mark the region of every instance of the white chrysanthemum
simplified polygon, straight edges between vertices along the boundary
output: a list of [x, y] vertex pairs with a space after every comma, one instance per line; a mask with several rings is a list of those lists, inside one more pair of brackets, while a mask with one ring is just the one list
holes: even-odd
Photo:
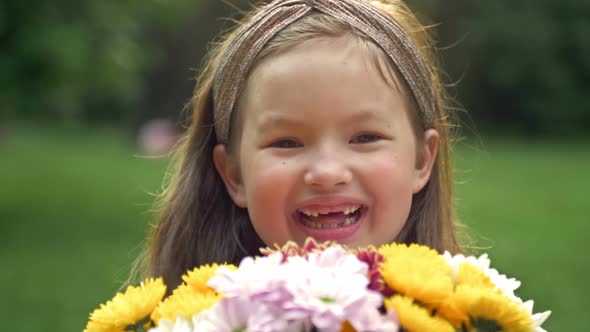
[[247, 298], [239, 297], [235, 297], [230, 299], [224, 298], [210, 309], [202, 312], [194, 317], [193, 320], [195, 323], [195, 331], [204, 332], [222, 332], [247, 331], [248, 323], [248, 317], [253, 307], [248, 303]]
[[509, 278], [505, 275], [500, 274], [496, 269], [490, 268], [490, 261], [487, 254], [483, 254], [477, 258], [473, 256], [465, 256], [460, 254], [453, 256], [446, 250], [442, 256], [447, 262], [450, 268], [452, 279], [457, 282], [459, 267], [464, 263], [468, 263], [481, 270], [489, 277], [491, 282], [495, 285], [497, 290], [501, 291], [506, 296], [507, 296], [513, 300], [523, 302], [513, 292], [520, 287], [521, 282], [514, 278]]
[[512, 300], [522, 305], [531, 317], [532, 321], [532, 328], [534, 332], [546, 332], [541, 326], [546, 319], [550, 316], [551, 311], [547, 311], [533, 314], [533, 306], [534, 302], [531, 300], [525, 302], [513, 292], [520, 287], [521, 283], [514, 278], [509, 278], [505, 275], [499, 273], [496, 269], [490, 268], [490, 261], [487, 254], [483, 254], [477, 258], [473, 256], [465, 256], [460, 254], [453, 256], [448, 252], [446, 250], [443, 255], [450, 267], [453, 280], [457, 282], [459, 267], [464, 263], [470, 264], [484, 272], [490, 279], [490, 280], [500, 292]]
[[193, 323], [181, 316], [178, 316], [174, 322], [167, 319], [162, 319], [158, 322], [158, 326], [152, 328], [147, 331], [149, 332], [189, 332], [198, 331], [193, 328]]
[[540, 326], [545, 322], [545, 320], [550, 316], [551, 312], [552, 311], [546, 311], [541, 313], [537, 313], [533, 314], [533, 309], [534, 301], [530, 300], [523, 303], [521, 304], [524, 306], [531, 317], [533, 322], [532, 326], [533, 330], [533, 332], [548, 332]]

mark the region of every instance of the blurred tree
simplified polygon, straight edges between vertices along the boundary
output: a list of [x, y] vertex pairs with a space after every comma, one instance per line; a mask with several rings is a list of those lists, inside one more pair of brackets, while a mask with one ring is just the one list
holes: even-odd
[[240, 18], [240, 12], [250, 8], [250, 0], [218, 0], [201, 2], [198, 11], [193, 11], [190, 16], [178, 22], [173, 29], [153, 29], [151, 35], [158, 43], [162, 60], [148, 68], [141, 105], [142, 112], [139, 119], [138, 124], [152, 118], [160, 118], [164, 117], [175, 120], [179, 119], [179, 113], [190, 99], [195, 85], [195, 79], [205, 59], [209, 45], [213, 42], [220, 33], [235, 25], [231, 20]]
[[451, 2], [431, 1], [412, 1], [416, 7], [422, 8], [438, 26], [437, 29], [441, 47], [457, 44], [442, 52], [448, 73], [459, 81], [458, 90], [460, 99], [479, 128], [517, 134], [542, 135], [576, 135], [582, 133], [587, 135], [590, 124], [590, 1], [566, 0], [559, 1], [539, 0], [510, 1], [504, 0], [488, 1], [458, 0]]
[[[183, 105], [190, 97], [196, 73], [206, 52], [207, 45], [217, 33], [232, 25], [224, 17], [240, 17], [228, 2], [242, 9], [248, 9], [253, 0], [181, 0], [166, 2], [157, 0], [92, 2], [67, 0], [25, 2], [9, 1], [0, 2], [0, 73], [0, 118], [55, 119], [68, 123], [103, 121], [137, 124], [149, 118], [166, 116], [176, 120]], [[459, 81], [455, 93], [480, 129], [531, 135], [550, 134], [587, 133], [590, 123], [590, 1], [564, 0], [557, 2], [549, 0], [497, 1], [458, 0], [451, 2], [431, 0], [407, 0], [426, 22], [434, 23], [444, 66], [449, 74], [448, 82]]]
[[0, 83], [0, 110], [4, 120], [21, 118], [41, 120], [55, 120], [65, 123], [81, 123], [95, 121], [128, 121], [137, 110], [138, 101], [142, 94], [142, 74], [147, 66], [153, 65], [158, 59], [159, 50], [148, 34], [151, 25], [168, 30], [195, 8], [197, 1], [181, 0], [167, 2], [155, 0], [135, 1], [99, 1], [49, 0], [26, 1], [0, 1], [0, 72], [2, 76]]

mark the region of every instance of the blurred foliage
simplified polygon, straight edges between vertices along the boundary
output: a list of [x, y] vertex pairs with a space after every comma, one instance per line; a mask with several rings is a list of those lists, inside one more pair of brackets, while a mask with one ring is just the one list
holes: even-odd
[[590, 7], [590, 1], [566, 0], [557, 2], [549, 0], [510, 1], [506, 0], [488, 1], [457, 0], [451, 2], [431, 1], [410, 1], [429, 16], [432, 23], [436, 23], [440, 48], [449, 47], [441, 52], [449, 77], [458, 81], [458, 98], [481, 129], [532, 135], [577, 135], [590, 129]]
[[67, 123], [80, 123], [105, 120], [114, 121], [129, 121], [137, 110], [138, 102], [142, 96], [142, 75], [147, 67], [156, 65], [160, 61], [157, 41], [150, 40], [150, 32], [154, 29], [166, 30], [176, 26], [176, 22], [183, 19], [195, 1], [186, 0], [168, 1], [149, 0], [141, 1], [80, 1], [68, 0], [50, 1], [46, 0], [24, 1], [0, 1], [0, 68], [3, 78], [0, 82], [0, 101], [3, 117], [42, 120], [55, 120]]
[[[198, 69], [204, 57], [207, 43], [229, 23], [220, 18], [239, 16], [235, 8], [248, 9], [252, 1], [244, 0], [221, 1], [189, 0], [104, 1], [40, 0], [26, 2], [10, 1], [0, 2], [0, 70], [3, 76], [0, 86], [1, 119], [49, 120], [65, 123], [93, 123], [99, 121], [120, 122], [134, 125], [155, 116], [167, 116], [176, 120], [183, 105], [190, 97], [195, 74], [191, 69]], [[461, 0], [450, 2], [431, 0], [407, 0], [425, 22], [436, 24], [435, 31], [449, 83], [458, 82], [452, 92], [468, 112], [464, 123], [476, 123], [478, 129], [533, 135], [578, 135], [590, 127], [590, 37], [590, 2], [574, 0], [475, 1]]]

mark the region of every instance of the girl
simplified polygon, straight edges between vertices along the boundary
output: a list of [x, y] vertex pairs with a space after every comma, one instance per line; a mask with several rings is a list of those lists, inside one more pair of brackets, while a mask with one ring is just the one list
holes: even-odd
[[330, 0], [275, 0], [256, 9], [212, 50], [209, 60], [198, 79], [193, 100], [192, 122], [178, 150], [174, 174], [161, 199], [161, 215], [147, 252], [148, 275], [163, 276], [171, 290], [177, 286], [183, 273], [194, 266], [215, 262], [238, 263], [245, 256], [258, 254], [258, 248], [293, 240], [301, 244], [306, 237], [337, 241], [352, 247], [396, 242], [425, 244], [438, 250], [461, 251], [456, 239], [451, 194], [450, 146], [448, 112], [444, 92], [431, 56], [431, 42], [425, 30], [402, 1]]

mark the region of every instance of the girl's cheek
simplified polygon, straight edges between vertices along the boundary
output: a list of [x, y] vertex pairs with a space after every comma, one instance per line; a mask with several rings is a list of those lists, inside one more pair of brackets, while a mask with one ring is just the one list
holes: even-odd
[[[393, 189], [405, 191], [406, 187], [412, 182], [413, 168], [412, 160], [408, 158], [404, 158], [396, 154], [383, 154], [367, 158], [365, 160], [358, 168], [364, 179], [366, 181], [371, 184], [372, 187], [388, 191]], [[410, 193], [411, 189], [408, 188]]]
[[297, 173], [296, 167], [294, 162], [283, 159], [275, 158], [259, 158], [258, 160], [250, 165], [250, 171], [249, 173], [253, 175], [253, 180], [255, 185], [257, 184], [265, 186], [270, 186], [275, 187], [275, 191], [279, 187], [279, 183], [283, 185], [294, 181]]
[[379, 176], [390, 175], [398, 173], [403, 169], [404, 163], [403, 158], [401, 158], [399, 154], [387, 153], [375, 153], [377, 154], [366, 156], [364, 158], [363, 167], [366, 171], [370, 171], [372, 173], [377, 177]]

